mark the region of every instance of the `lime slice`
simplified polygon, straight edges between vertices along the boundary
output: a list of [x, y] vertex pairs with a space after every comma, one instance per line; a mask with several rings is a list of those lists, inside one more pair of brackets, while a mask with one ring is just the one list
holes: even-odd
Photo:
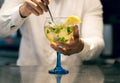
[[80, 24], [82, 22], [80, 18], [77, 16], [71, 15], [73, 16], [70, 16], [67, 18], [65, 23], [68, 24], [72, 25], [73, 24]]

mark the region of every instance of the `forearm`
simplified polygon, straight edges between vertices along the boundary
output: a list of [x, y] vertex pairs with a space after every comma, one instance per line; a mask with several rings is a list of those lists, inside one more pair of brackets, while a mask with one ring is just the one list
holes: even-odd
[[[84, 47], [82, 51], [78, 53], [78, 57], [79, 55], [81, 59], [84, 60], [88, 60], [96, 57], [100, 54], [104, 47], [103, 31], [103, 20], [102, 13], [103, 15], [102, 6], [97, 0], [94, 0], [98, 2], [94, 3], [96, 2], [91, 2], [91, 3], [91, 7], [87, 6], [90, 5], [90, 3], [88, 4], [87, 4], [86, 8], [86, 12], [83, 13], [85, 13], [83, 18], [83, 22], [81, 32], [81, 37], [84, 43]], [[95, 5], [92, 5], [93, 4]]]
[[0, 13], [0, 26], [1, 24], [0, 29], [0, 37], [4, 37], [9, 35], [13, 33], [18, 30], [23, 23], [25, 19], [26, 18], [21, 18], [20, 14], [19, 13], [19, 9], [20, 5], [17, 6], [12, 9], [9, 9], [5, 11], [1, 10]]
[[102, 51], [104, 47], [104, 40], [101, 38], [96, 38], [98, 37], [94, 38], [87, 38], [89, 39], [85, 38], [87, 39], [82, 39], [84, 42], [84, 49], [80, 52], [76, 54], [83, 60], [88, 60], [93, 59], [99, 56]]

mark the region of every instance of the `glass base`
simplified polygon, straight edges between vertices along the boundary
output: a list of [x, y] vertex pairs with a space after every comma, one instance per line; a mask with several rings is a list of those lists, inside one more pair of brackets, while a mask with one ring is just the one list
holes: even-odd
[[69, 71], [64, 69], [61, 67], [57, 67], [53, 69], [48, 71], [50, 74], [68, 74], [69, 72]]

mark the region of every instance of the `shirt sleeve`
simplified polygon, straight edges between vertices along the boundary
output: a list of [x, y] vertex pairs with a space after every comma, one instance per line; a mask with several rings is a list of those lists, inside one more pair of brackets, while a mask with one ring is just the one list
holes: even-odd
[[103, 32], [103, 19], [102, 15], [103, 11], [102, 10], [102, 6], [99, 0], [92, 0], [94, 1], [85, 0], [85, 5], [84, 10], [83, 21], [81, 31], [81, 39], [82, 39], [84, 43], [84, 47], [82, 51], [74, 55], [78, 55], [82, 60], [88, 60], [98, 57], [102, 51], [104, 47]]
[[13, 33], [19, 29], [20, 27], [24, 22], [24, 20], [27, 18], [21, 18], [21, 17], [19, 13], [19, 7], [22, 5], [20, 4], [13, 6], [8, 5], [8, 8], [6, 4], [8, 3], [6, 1], [3, 5], [3, 6], [0, 11], [0, 26], [1, 24], [0, 29], [0, 37], [4, 37], [9, 35]]

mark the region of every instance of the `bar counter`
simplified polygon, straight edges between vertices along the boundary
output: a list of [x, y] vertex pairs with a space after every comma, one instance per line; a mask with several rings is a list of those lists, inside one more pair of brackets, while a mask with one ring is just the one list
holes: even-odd
[[[74, 71], [70, 70], [69, 73], [70, 74], [63, 75], [59, 75], [49, 74], [48, 71], [49, 69], [37, 66], [26, 66], [24, 67], [25, 66], [20, 67], [16, 66], [1, 66], [0, 69], [0, 83], [120, 83], [120, 79], [119, 81], [120, 76], [120, 72], [118, 71], [116, 71], [117, 69], [112, 66], [103, 66], [101, 67], [97, 65], [82, 65], [81, 64], [80, 69], [78, 72], [73, 70]], [[110, 70], [110, 68], [113, 68], [113, 70]], [[116, 72], [115, 74], [115, 70]]]

